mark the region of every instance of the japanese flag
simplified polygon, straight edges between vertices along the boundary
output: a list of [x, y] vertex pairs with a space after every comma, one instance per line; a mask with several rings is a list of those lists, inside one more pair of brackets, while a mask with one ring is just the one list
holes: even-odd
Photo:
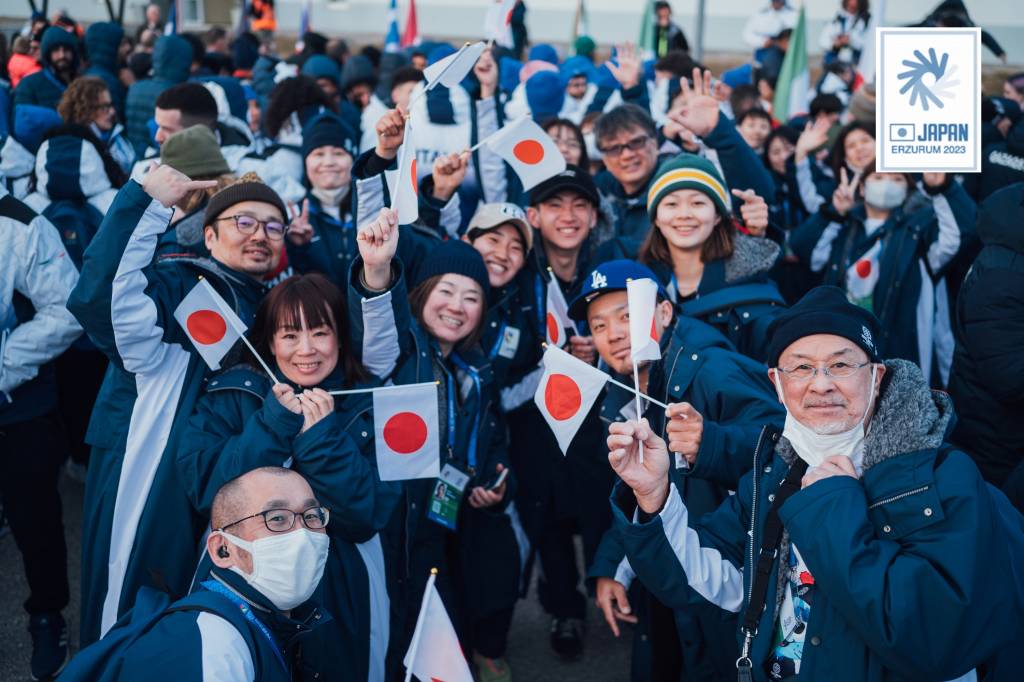
[[534, 397], [535, 402], [551, 428], [564, 455], [576, 433], [608, 379], [605, 373], [558, 348], [549, 345], [543, 357], [544, 373]]
[[520, 178], [524, 190], [528, 190], [547, 179], [566, 170], [566, 161], [552, 139], [543, 129], [527, 116], [507, 124], [500, 130], [486, 139], [484, 143], [509, 164]]
[[481, 41], [464, 47], [455, 53], [425, 68], [423, 74], [427, 82], [426, 90], [430, 90], [438, 84], [450, 88], [458, 86], [469, 73], [483, 52], [486, 48], [486, 44]]
[[431, 576], [427, 584], [421, 608], [410, 647], [403, 661], [405, 668], [423, 682], [473, 682], [473, 678], [453, 626]]
[[504, 47], [513, 48], [513, 43], [511, 28], [512, 14], [517, 0], [492, 0], [485, 17], [484, 24], [484, 37]]
[[568, 314], [568, 306], [560, 287], [552, 276], [546, 287], [546, 308], [545, 323], [547, 344], [562, 348], [568, 341], [567, 329], [575, 329], [574, 325]]
[[437, 386], [434, 382], [373, 391], [373, 402], [375, 449], [380, 480], [403, 480], [438, 477], [439, 471], [439, 427]]
[[657, 300], [658, 285], [654, 280], [647, 278], [627, 281], [627, 294], [631, 350], [631, 356], [634, 361], [656, 360], [661, 358], [659, 339], [655, 323], [655, 312]]
[[174, 311], [174, 317], [192, 342], [196, 350], [211, 369], [216, 370], [220, 368], [220, 362], [240, 337], [246, 332], [247, 328], [231, 308], [205, 279], [201, 279], [183, 299]]
[[392, 209], [397, 210], [398, 214], [398, 224], [403, 225], [414, 223], [418, 218], [418, 188], [416, 150], [413, 140], [411, 121], [407, 121], [405, 126], [404, 141], [398, 152], [398, 171], [387, 176]]
[[861, 257], [848, 268], [846, 275], [846, 285], [847, 295], [849, 300], [870, 310], [873, 297], [874, 290], [879, 278], [880, 270], [881, 240], [874, 243]]

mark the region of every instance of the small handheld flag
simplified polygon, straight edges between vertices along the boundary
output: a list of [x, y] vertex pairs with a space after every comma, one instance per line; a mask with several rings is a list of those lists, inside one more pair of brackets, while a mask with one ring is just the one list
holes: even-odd
[[405, 681], [409, 682], [414, 674], [419, 680], [438, 682], [474, 682], [453, 626], [435, 584], [437, 569], [432, 569], [426, 585], [420, 611], [409, 648], [403, 661], [406, 670]]
[[390, 207], [398, 212], [398, 224], [403, 225], [414, 223], [418, 218], [418, 201], [419, 203], [416, 152], [413, 139], [411, 120], [407, 120], [405, 126], [404, 141], [398, 152], [398, 172], [387, 174], [391, 203]]
[[486, 39], [504, 47], [513, 48], [513, 41], [511, 31], [511, 24], [512, 16], [517, 0], [493, 0], [485, 16], [483, 34]]
[[543, 357], [544, 372], [534, 397], [535, 402], [554, 434], [564, 455], [608, 379], [607, 374], [554, 346], [548, 345]]
[[[627, 280], [627, 298], [629, 314], [630, 341], [637, 415], [639, 421], [643, 415], [639, 378], [639, 363], [644, 360], [660, 360], [661, 354], [657, 330], [655, 324], [655, 313], [658, 286], [656, 282], [650, 279]], [[643, 444], [639, 443], [639, 460], [643, 462]]]
[[417, 14], [416, 9], [415, 0], [409, 0], [409, 6], [404, 29], [401, 40], [401, 48], [420, 45], [421, 39], [418, 30]]
[[564, 347], [568, 340], [565, 329], [572, 329], [575, 335], [579, 335], [578, 328], [568, 314], [568, 306], [561, 289], [549, 267], [549, 280], [546, 287], [545, 328], [546, 339], [548, 344], [559, 348]]
[[437, 384], [432, 382], [396, 387], [392, 390], [377, 390], [373, 392], [373, 403], [375, 446], [379, 476], [381, 480], [404, 480], [436, 477], [439, 473], [439, 425]]
[[566, 170], [566, 161], [552, 139], [540, 126], [527, 116], [507, 124], [502, 128], [476, 145], [486, 145], [507, 162], [520, 178], [524, 190], [529, 190], [541, 182]]

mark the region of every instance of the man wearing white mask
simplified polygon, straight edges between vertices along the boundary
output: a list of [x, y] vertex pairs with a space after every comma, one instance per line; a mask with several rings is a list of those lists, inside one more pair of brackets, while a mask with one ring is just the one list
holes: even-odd
[[136, 606], [140, 613], [130, 613], [99, 642], [81, 652], [62, 675], [61, 680], [193, 680], [207, 682], [285, 682], [326, 678], [327, 670], [317, 668], [318, 630], [331, 619], [309, 602], [321, 579], [328, 554], [328, 510], [320, 505], [307, 481], [293, 470], [263, 466], [226, 483], [216, 494], [211, 511], [211, 531], [206, 540], [206, 550], [215, 567], [193, 593], [162, 611], [140, 635], [134, 631], [147, 614], [141, 612], [149, 601], [140, 593]]
[[[1011, 679], [1020, 670], [1002, 671], [1007, 656], [1024, 638], [1024, 626], [1018, 616], [1024, 597], [1024, 580], [1016, 569], [1024, 560], [1024, 521], [1000, 492], [985, 484], [969, 456], [944, 442], [954, 413], [948, 395], [931, 391], [917, 366], [904, 360], [881, 360], [875, 342], [880, 328], [873, 314], [851, 303], [837, 287], [817, 287], [769, 327], [768, 370], [788, 414], [783, 432], [765, 428], [753, 454], [753, 467], [732, 497], [702, 519], [689, 519], [669, 452], [677, 448], [675, 433], [685, 432], [685, 419], [668, 426], [669, 443], [656, 436], [645, 421], [611, 424], [608, 441], [610, 462], [623, 482], [612, 495], [613, 513], [632, 568], [661, 602], [678, 609], [703, 600], [740, 615], [738, 680], [798, 680], [981, 679], [974, 669], [984, 665], [989, 679]], [[638, 458], [638, 442], [644, 442], [644, 460]]]

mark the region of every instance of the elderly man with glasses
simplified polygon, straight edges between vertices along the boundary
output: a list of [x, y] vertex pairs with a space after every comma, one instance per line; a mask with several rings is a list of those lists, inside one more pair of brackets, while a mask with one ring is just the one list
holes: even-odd
[[[226, 483], [213, 498], [211, 524], [214, 529], [206, 538], [206, 552], [215, 566], [190, 595], [168, 606], [164, 596], [146, 588], [138, 595], [138, 612], [121, 622], [106, 639], [79, 654], [61, 678], [72, 682], [97, 679], [138, 680], [196, 680], [226, 682], [284, 682], [325, 678], [328, 671], [317, 666], [305, 652], [319, 646], [320, 633], [330, 620], [311, 599], [319, 584], [327, 561], [329, 540], [325, 530], [330, 516], [301, 474], [285, 468], [263, 466]], [[156, 614], [145, 610], [152, 605]]]
[[286, 229], [286, 207], [278, 195], [255, 176], [245, 176], [212, 196], [205, 211], [204, 239], [211, 258], [167, 257], [153, 260], [159, 238], [168, 228], [174, 207], [187, 193], [215, 186], [216, 181], [194, 181], [166, 164], [147, 174], [142, 185], [130, 180], [118, 194], [85, 255], [81, 277], [67, 305], [100, 350], [112, 361], [97, 399], [86, 440], [93, 447], [85, 498], [84, 533], [91, 540], [83, 546], [81, 638], [83, 645], [98, 639], [132, 604], [140, 586], [167, 587], [175, 596], [187, 592], [196, 564], [196, 548], [203, 529], [176, 474], [174, 461], [180, 425], [189, 417], [210, 369], [193, 343], [217, 343], [226, 330], [215, 325], [194, 326], [176, 319], [175, 312], [201, 279], [209, 283], [245, 324], [249, 324], [267, 289], [265, 281], [278, 270]]
[[[769, 374], [788, 413], [782, 433], [766, 426], [752, 454], [753, 469], [741, 479], [738, 492], [701, 519], [690, 519], [680, 491], [684, 472], [673, 468], [669, 453], [679, 447], [676, 434], [685, 432], [685, 419], [668, 425], [668, 444], [644, 422], [612, 424], [608, 441], [610, 462], [623, 481], [613, 495], [613, 512], [632, 568], [662, 602], [679, 609], [707, 601], [739, 616], [739, 680], [1016, 679], [1019, 669], [1003, 670], [1009, 652], [1018, 651], [1024, 633], [1019, 614], [1024, 598], [1024, 579], [1018, 570], [1024, 560], [1024, 521], [1001, 492], [985, 483], [968, 455], [945, 442], [954, 417], [950, 397], [930, 390], [917, 365], [901, 360], [882, 360], [874, 341], [879, 337], [878, 320], [833, 287], [818, 287], [773, 323], [769, 331]], [[637, 454], [637, 443], [644, 442], [644, 460]]]

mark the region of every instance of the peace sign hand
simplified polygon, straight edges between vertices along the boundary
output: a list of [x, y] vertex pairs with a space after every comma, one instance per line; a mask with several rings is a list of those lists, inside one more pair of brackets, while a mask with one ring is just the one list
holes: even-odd
[[769, 223], [769, 208], [765, 200], [752, 189], [744, 190], [733, 189], [731, 192], [733, 196], [742, 199], [743, 203], [740, 208], [741, 219], [750, 234], [757, 237], [764, 237]]
[[151, 169], [143, 179], [142, 187], [147, 194], [167, 208], [174, 206], [192, 191], [196, 190], [213, 188], [217, 186], [217, 181], [213, 180], [191, 180], [188, 176], [165, 164]]
[[311, 242], [313, 235], [313, 229], [309, 220], [309, 199], [304, 199], [302, 205], [302, 212], [298, 212], [294, 203], [289, 202], [289, 206], [292, 217], [293, 216], [287, 232], [287, 237], [290, 243], [296, 246], [305, 246]]
[[710, 133], [718, 123], [720, 114], [719, 102], [713, 94], [712, 75], [709, 70], [702, 71], [695, 67], [692, 74], [693, 83], [692, 87], [685, 77], [680, 79], [681, 93], [683, 105], [680, 110], [673, 118], [677, 123], [688, 129], [699, 137], [704, 137]]
[[856, 202], [855, 191], [860, 179], [861, 173], [860, 171], [855, 172], [852, 179], [849, 179], [845, 166], [840, 169], [840, 183], [833, 194], [832, 200], [832, 204], [835, 209], [840, 215], [845, 216]]

